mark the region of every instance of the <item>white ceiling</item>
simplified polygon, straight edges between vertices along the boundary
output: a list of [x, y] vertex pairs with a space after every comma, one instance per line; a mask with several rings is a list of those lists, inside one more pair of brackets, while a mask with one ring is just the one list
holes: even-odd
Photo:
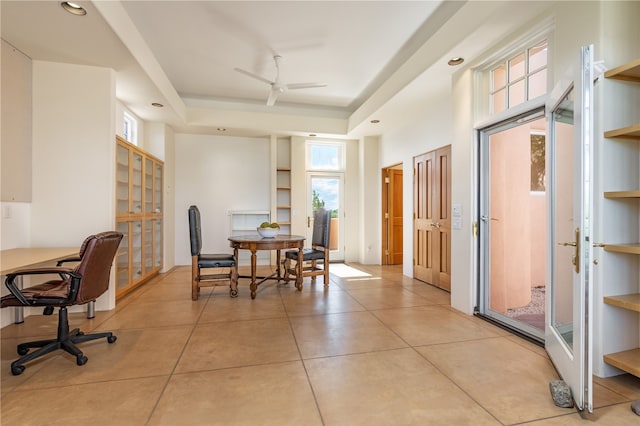
[[[449, 78], [454, 69], [445, 65], [448, 55], [473, 56], [487, 39], [472, 37], [484, 21], [502, 2], [490, 2], [481, 7], [477, 2], [447, 1], [147, 1], [75, 1], [88, 10], [87, 16], [74, 16], [62, 9], [59, 1], [15, 1], [1, 0], [1, 38], [33, 59], [109, 67], [116, 71], [118, 99], [144, 120], [169, 122], [179, 131], [216, 132], [218, 128], [229, 128], [234, 134], [254, 134], [310, 132], [347, 135], [368, 126], [370, 115], [385, 114], [385, 104], [392, 105], [396, 115], [402, 113], [401, 91], [423, 79], [419, 87], [427, 93], [429, 85], [424, 84], [425, 74], [433, 81]], [[272, 81], [277, 76], [273, 55], [281, 55], [280, 79], [284, 83], [325, 83], [326, 87], [287, 91], [279, 96], [275, 106], [265, 106], [270, 90], [268, 84], [235, 71], [236, 66]], [[300, 116], [322, 117], [316, 128], [292, 123]], [[153, 101], [166, 105], [161, 109], [151, 107]], [[272, 128], [259, 123], [281, 122]], [[517, 25], [517, 20], [509, 19], [510, 26]], [[407, 99], [415, 101], [415, 90]]]

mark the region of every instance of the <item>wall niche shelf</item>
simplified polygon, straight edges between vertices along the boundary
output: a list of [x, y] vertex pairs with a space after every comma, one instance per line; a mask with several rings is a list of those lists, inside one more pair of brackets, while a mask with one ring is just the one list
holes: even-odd
[[[614, 244], [604, 244], [604, 250], [611, 253], [628, 255], [624, 258], [619, 258], [621, 267], [632, 277], [628, 282], [610, 282], [610, 289], [605, 282], [604, 289], [603, 303], [627, 313], [623, 315], [629, 329], [623, 339], [627, 344], [619, 340], [611, 347], [617, 352], [602, 355], [604, 362], [630, 374], [640, 377], [640, 340], [637, 336], [640, 325], [640, 285], [637, 270], [640, 259], [640, 243], [618, 243]], [[626, 201], [640, 198], [640, 189], [609, 191], [603, 193], [604, 198], [618, 203], [617, 210], [621, 207], [627, 212], [627, 218], [625, 224], [632, 234], [636, 233], [640, 225], [637, 221], [640, 214], [640, 203]], [[640, 83], [640, 59], [637, 59], [605, 72], [605, 78]], [[606, 139], [616, 139], [622, 142], [637, 143], [640, 139], [640, 117], [635, 117], [636, 124], [603, 132], [606, 144]], [[629, 178], [620, 180], [624, 186], [633, 187], [637, 185], [638, 165], [627, 171]], [[624, 149], [625, 153], [640, 156], [640, 143], [634, 151], [631, 145], [616, 145], [609, 145], [613, 151]], [[632, 97], [623, 96], [620, 102], [628, 108], [633, 108]], [[631, 85], [629, 92], [635, 93], [638, 89], [639, 85]], [[610, 328], [620, 327], [620, 324], [609, 324]], [[606, 295], [607, 291], [619, 293]], [[636, 347], [629, 347], [629, 342], [636, 341], [630, 345]]]

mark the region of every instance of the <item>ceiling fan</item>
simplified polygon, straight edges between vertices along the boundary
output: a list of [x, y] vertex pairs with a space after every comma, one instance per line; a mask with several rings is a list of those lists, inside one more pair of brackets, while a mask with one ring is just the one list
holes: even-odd
[[234, 68], [236, 71], [271, 85], [271, 90], [266, 105], [269, 106], [273, 106], [278, 96], [288, 90], [304, 89], [311, 88], [326, 87], [326, 84], [316, 83], [304, 83], [284, 84], [279, 80], [280, 60], [283, 58], [279, 55], [274, 55], [274, 59], [276, 67], [276, 77], [274, 81], [268, 79], [240, 68]]

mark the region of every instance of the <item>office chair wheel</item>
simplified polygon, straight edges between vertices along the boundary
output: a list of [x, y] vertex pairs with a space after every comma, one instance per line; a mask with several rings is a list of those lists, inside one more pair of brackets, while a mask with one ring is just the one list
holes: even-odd
[[11, 369], [12, 374], [15, 376], [19, 375], [23, 373], [25, 369], [25, 367], [21, 365], [17, 366], [12, 366]]
[[78, 354], [77, 357], [76, 362], [78, 366], [81, 366], [87, 363], [88, 359], [87, 357], [82, 354]]
[[117, 340], [117, 336], [111, 336], [107, 337], [108, 344], [109, 343], [113, 343]]
[[54, 307], [52, 306], [46, 306], [43, 311], [43, 315], [52, 315], [54, 311]]
[[18, 355], [22, 356], [27, 354], [29, 352], [29, 348], [28, 348], [21, 344], [17, 346], [17, 351]]

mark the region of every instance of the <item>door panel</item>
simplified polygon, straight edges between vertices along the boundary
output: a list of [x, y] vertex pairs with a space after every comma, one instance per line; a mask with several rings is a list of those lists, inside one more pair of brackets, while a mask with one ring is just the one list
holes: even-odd
[[550, 295], [547, 299], [547, 316], [545, 320], [545, 347], [560, 376], [570, 388], [578, 408], [592, 412], [592, 298], [592, 285], [589, 279], [592, 274], [592, 257], [590, 243], [590, 214], [592, 210], [593, 194], [591, 173], [593, 169], [592, 152], [593, 130], [593, 45], [581, 49], [580, 66], [576, 65], [569, 81], [559, 83], [552, 93], [548, 103], [549, 136], [550, 144], [548, 159], [551, 189], [549, 206], [550, 236], [548, 243]]
[[449, 291], [451, 282], [450, 275], [451, 262], [450, 257], [451, 222], [451, 147], [449, 146], [416, 157], [414, 157], [414, 277]]
[[402, 264], [403, 258], [403, 192], [403, 174], [401, 169], [390, 169], [389, 171], [388, 216], [388, 254], [388, 264], [393, 265], [398, 264]]

